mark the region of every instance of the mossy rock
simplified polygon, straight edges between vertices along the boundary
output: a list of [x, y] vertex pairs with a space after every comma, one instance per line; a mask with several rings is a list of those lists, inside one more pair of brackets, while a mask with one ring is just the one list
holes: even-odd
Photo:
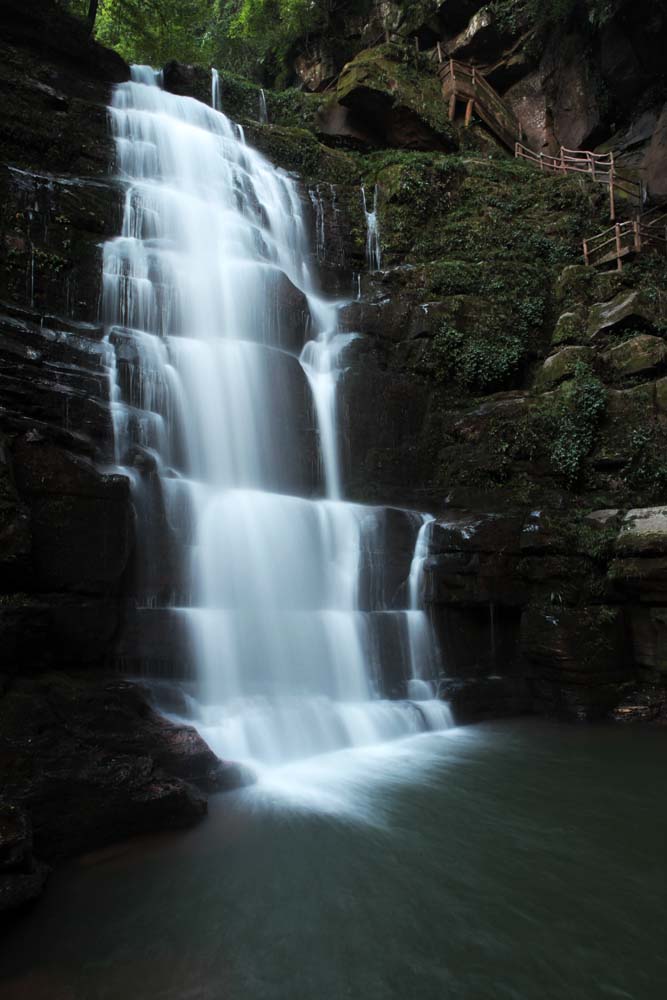
[[419, 60], [416, 66], [414, 52], [401, 46], [388, 44], [362, 51], [343, 68], [338, 81], [336, 96], [339, 103], [351, 109], [377, 138], [393, 146], [411, 149], [453, 151], [459, 146], [458, 132], [449, 120], [447, 108], [442, 98], [439, 81], [432, 65]]
[[573, 310], [561, 314], [557, 321], [552, 339], [553, 346], [582, 344], [586, 339], [586, 319], [583, 307], [579, 306]]
[[619, 554], [632, 555], [667, 555], [667, 507], [634, 508], [628, 511], [626, 515], [616, 543], [616, 549]]
[[245, 131], [249, 144], [260, 151], [276, 165], [286, 170], [299, 173], [304, 180], [345, 185], [355, 185], [359, 183], [360, 177], [358, 165], [350, 155], [341, 151], [332, 149], [319, 143], [312, 133], [306, 129], [277, 126], [253, 124], [246, 126]]
[[615, 335], [626, 330], [649, 329], [655, 332], [667, 329], [667, 295], [660, 293], [653, 295], [641, 289], [624, 289], [610, 301], [596, 302], [590, 309], [587, 328], [587, 341], [598, 342], [611, 334]]
[[551, 389], [575, 375], [576, 365], [581, 362], [590, 363], [593, 357], [591, 349], [585, 347], [571, 346], [564, 348], [546, 359], [536, 378], [536, 388], [541, 391]]
[[604, 357], [612, 369], [615, 375], [622, 377], [639, 376], [646, 376], [662, 368], [667, 362], [667, 344], [661, 338], [645, 334], [634, 337], [612, 348]]
[[556, 286], [556, 297], [558, 302], [569, 305], [579, 304], [584, 306], [591, 305], [596, 302], [607, 302], [623, 291], [627, 284], [627, 280], [622, 273], [616, 271], [612, 272], [599, 272], [582, 264], [573, 264], [563, 269]]

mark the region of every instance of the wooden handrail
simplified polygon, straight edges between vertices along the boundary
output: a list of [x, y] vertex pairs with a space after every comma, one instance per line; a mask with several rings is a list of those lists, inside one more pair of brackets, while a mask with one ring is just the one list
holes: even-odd
[[621, 222], [593, 236], [583, 240], [583, 253], [584, 261], [587, 266], [616, 262], [617, 269], [622, 270], [624, 257], [632, 253], [638, 253], [651, 248], [659, 249], [667, 253], [667, 212], [663, 206], [655, 206], [654, 208], [632, 220]]
[[611, 221], [615, 220], [616, 214], [615, 193], [618, 191], [636, 200], [641, 207], [643, 201], [644, 193], [642, 184], [617, 172], [613, 152], [601, 154], [586, 150], [572, 150], [562, 147], [558, 156], [535, 152], [518, 141], [515, 146], [515, 156], [540, 165], [540, 169], [560, 173], [582, 173], [591, 177], [594, 181], [607, 185], [609, 189]]

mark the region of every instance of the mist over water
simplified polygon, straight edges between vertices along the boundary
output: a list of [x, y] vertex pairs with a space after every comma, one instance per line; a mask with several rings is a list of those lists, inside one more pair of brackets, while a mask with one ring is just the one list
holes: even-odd
[[[297, 182], [246, 145], [242, 131], [221, 112], [220, 77], [212, 75], [212, 107], [162, 91], [159, 76], [146, 67], [134, 67], [132, 81], [116, 88], [110, 113], [120, 177], [127, 187], [122, 234], [105, 245], [103, 310], [115, 356], [111, 372], [117, 464], [129, 471], [134, 487], [141, 551], [137, 588], [144, 607], [179, 607], [187, 622], [197, 665], [197, 724], [218, 754], [261, 764], [276, 764], [346, 747], [372, 744], [451, 724], [447, 707], [433, 697], [440, 662], [430, 623], [420, 604], [420, 569], [427, 551], [424, 515], [347, 503], [341, 473], [337, 381], [346, 347], [355, 335], [338, 332], [338, 303], [321, 297], [313, 270], [316, 247], [325, 237], [322, 220], [309, 221], [310, 201]], [[385, 692], [386, 656], [410, 700], [388, 700]], [[165, 532], [155, 531], [156, 512], [164, 510]], [[179, 567], [165, 570], [167, 554]]]

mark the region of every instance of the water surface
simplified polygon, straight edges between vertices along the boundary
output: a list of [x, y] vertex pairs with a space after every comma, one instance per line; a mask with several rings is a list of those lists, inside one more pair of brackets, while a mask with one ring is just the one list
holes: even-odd
[[572, 727], [532, 720], [515, 720], [456, 729], [364, 750], [349, 750], [265, 772], [256, 788], [212, 799], [209, 819], [193, 831], [137, 840], [84, 858], [55, 874], [43, 902], [13, 931], [0, 954], [0, 995], [6, 1000], [439, 1000], [443, 998], [549, 1000], [664, 997], [667, 966], [664, 932], [667, 814], [664, 793], [665, 733], [655, 730]]

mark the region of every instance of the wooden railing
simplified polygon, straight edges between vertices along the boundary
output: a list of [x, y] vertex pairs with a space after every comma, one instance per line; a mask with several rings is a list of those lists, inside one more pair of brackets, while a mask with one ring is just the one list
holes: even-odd
[[515, 157], [527, 160], [537, 166], [543, 171], [561, 174], [570, 173], [585, 174], [593, 180], [609, 186], [610, 206], [610, 220], [616, 221], [616, 196], [619, 192], [634, 202], [639, 209], [643, 205], [644, 193], [642, 184], [618, 172], [615, 164], [613, 152], [601, 154], [583, 150], [571, 150], [561, 147], [560, 153], [555, 156], [542, 153], [537, 153], [518, 142], [515, 146]]
[[456, 113], [456, 104], [461, 101], [466, 103], [465, 126], [469, 126], [473, 112], [483, 121], [493, 134], [510, 149], [514, 149], [518, 139], [520, 143], [523, 137], [521, 126], [515, 115], [487, 81], [482, 73], [474, 66], [450, 58], [443, 60], [441, 48], [439, 44], [435, 50], [438, 63], [438, 75], [441, 83], [443, 98], [449, 104], [449, 119], [454, 120]]
[[593, 237], [583, 240], [584, 263], [589, 266], [596, 266], [616, 262], [617, 270], [622, 270], [624, 257], [650, 249], [655, 249], [667, 254], [667, 212], [662, 205], [657, 207], [633, 220], [618, 223]]

